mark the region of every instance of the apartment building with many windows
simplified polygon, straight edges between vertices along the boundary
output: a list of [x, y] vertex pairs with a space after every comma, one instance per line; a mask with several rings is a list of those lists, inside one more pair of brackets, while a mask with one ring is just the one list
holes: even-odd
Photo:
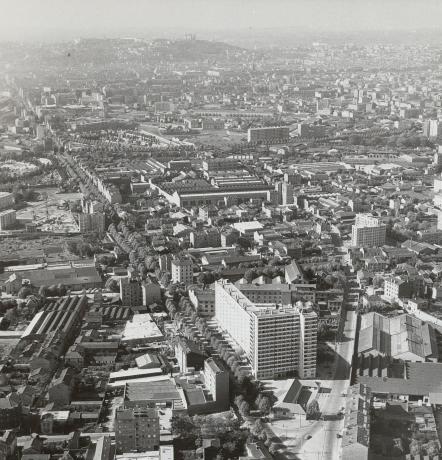
[[381, 220], [369, 214], [358, 214], [355, 219], [355, 223], [352, 227], [352, 246], [359, 247], [379, 247], [385, 245], [386, 235], [386, 227]]
[[254, 303], [235, 286], [225, 281], [220, 281], [215, 284], [215, 317], [221, 330], [228, 335], [247, 356], [256, 379], [281, 377], [296, 373], [303, 378], [314, 378], [316, 373], [317, 319], [317, 315], [312, 309], [300, 308], [291, 305], [283, 306], [273, 303]]
[[135, 407], [136, 408], [117, 408], [115, 416], [115, 439], [118, 452], [144, 452], [158, 449], [160, 441], [160, 426], [158, 413], [156, 409]]

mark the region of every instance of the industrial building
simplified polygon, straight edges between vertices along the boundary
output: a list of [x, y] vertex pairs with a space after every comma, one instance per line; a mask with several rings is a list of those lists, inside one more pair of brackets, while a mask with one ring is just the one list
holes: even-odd
[[88, 301], [86, 296], [73, 296], [60, 298], [55, 301], [51, 301], [44, 309], [36, 314], [23, 333], [21, 340], [31, 342], [34, 340], [41, 340], [54, 333], [60, 333], [66, 345], [71, 342], [78, 332], [79, 326], [85, 313]]

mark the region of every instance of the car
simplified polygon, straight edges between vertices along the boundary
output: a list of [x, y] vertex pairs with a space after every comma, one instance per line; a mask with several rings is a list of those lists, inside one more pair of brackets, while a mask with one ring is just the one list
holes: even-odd
[[336, 436], [338, 438], [342, 438], [342, 435], [339, 433], [337, 433]]
[[308, 434], [303, 437], [305, 438], [303, 439], [308, 440], [312, 438], [312, 436]]

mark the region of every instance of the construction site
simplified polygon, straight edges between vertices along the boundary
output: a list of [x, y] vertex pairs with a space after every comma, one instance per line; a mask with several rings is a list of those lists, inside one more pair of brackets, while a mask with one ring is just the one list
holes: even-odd
[[17, 211], [17, 220], [24, 225], [31, 223], [35, 225], [37, 231], [60, 233], [78, 233], [78, 226], [69, 207], [69, 202], [77, 202], [81, 197], [81, 193], [59, 193], [58, 188], [47, 188], [38, 190], [40, 200], [28, 202], [25, 208]]

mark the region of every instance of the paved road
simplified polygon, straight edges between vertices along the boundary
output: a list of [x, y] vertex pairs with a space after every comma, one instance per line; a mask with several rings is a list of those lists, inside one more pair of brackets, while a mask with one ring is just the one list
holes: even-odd
[[337, 437], [337, 433], [342, 433], [344, 426], [344, 420], [327, 420], [327, 416], [335, 416], [345, 405], [345, 396], [341, 395], [347, 392], [350, 382], [350, 374], [351, 364], [354, 348], [354, 341], [356, 329], [357, 315], [355, 311], [347, 311], [340, 336], [340, 340], [336, 342], [336, 358], [333, 371], [333, 379], [330, 383], [330, 393], [322, 393], [319, 397], [319, 401], [322, 412], [326, 419], [316, 422], [306, 434], [312, 437], [308, 440], [304, 438], [298, 445], [296, 455], [300, 460], [338, 460], [340, 457], [341, 443], [341, 439]]

